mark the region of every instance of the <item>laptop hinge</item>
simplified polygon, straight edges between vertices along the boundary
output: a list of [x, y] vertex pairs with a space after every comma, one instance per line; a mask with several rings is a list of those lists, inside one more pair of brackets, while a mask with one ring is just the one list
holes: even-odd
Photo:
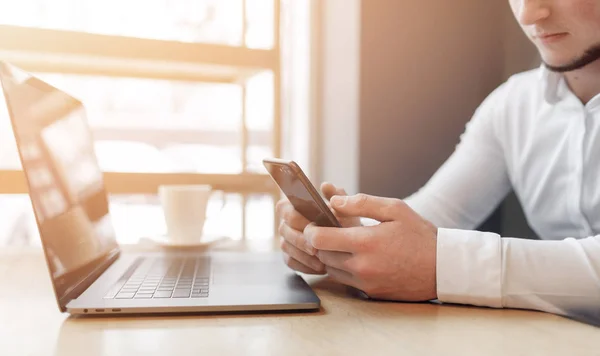
[[120, 248], [115, 251], [108, 258], [104, 258], [102, 262], [85, 278], [81, 282], [76, 285], [59, 300], [59, 306], [62, 312], [66, 312], [66, 305], [72, 300], [76, 299], [84, 292], [120, 257]]

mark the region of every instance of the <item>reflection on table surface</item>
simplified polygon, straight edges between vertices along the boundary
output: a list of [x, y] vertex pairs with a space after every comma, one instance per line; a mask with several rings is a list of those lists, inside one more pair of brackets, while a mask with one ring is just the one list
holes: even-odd
[[[320, 312], [241, 315], [172, 315], [133, 317], [70, 317], [59, 312], [53, 297], [48, 275], [40, 251], [13, 249], [0, 251], [0, 286], [13, 292], [0, 294], [0, 311], [3, 321], [0, 325], [0, 354], [5, 355], [113, 355], [136, 354], [160, 355], [235, 354], [277, 355], [336, 354], [383, 354], [506, 355], [591, 355], [598, 354], [599, 328], [549, 314], [528, 311], [504, 310], [423, 303], [398, 303], [367, 301], [357, 291], [332, 282], [326, 277], [306, 277], [321, 299], [323, 308]], [[276, 244], [256, 240], [219, 246], [218, 250], [273, 250]]]

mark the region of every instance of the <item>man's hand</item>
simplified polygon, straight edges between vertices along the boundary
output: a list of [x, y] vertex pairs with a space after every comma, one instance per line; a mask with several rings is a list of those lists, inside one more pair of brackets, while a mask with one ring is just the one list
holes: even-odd
[[[286, 264], [291, 268], [297, 271], [310, 274], [326, 274], [325, 265], [315, 256], [316, 250], [305, 239], [303, 231], [310, 222], [294, 209], [291, 203], [287, 199], [283, 199], [277, 203], [277, 215], [283, 218], [279, 228], [279, 232], [281, 236], [281, 246]], [[327, 201], [334, 195], [346, 196], [345, 190], [336, 188], [333, 184], [323, 183], [320, 188]], [[345, 217], [332, 210], [340, 222], [343, 227], [360, 226], [360, 218], [356, 217]]]
[[367, 217], [380, 221], [379, 225], [367, 227], [332, 228], [318, 227], [313, 224], [308, 225], [304, 231], [305, 237], [309, 243], [306, 247], [317, 249], [316, 257], [325, 265], [325, 271], [334, 279], [344, 284], [360, 289], [371, 298], [402, 301], [425, 301], [437, 298], [436, 283], [436, 254], [437, 228], [417, 214], [401, 200], [359, 194], [351, 197], [339, 196], [331, 198], [330, 203], [335, 211], [346, 216]]

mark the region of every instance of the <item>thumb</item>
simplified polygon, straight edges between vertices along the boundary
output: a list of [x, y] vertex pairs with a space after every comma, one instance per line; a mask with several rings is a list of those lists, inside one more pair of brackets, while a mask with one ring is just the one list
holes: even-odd
[[364, 194], [358, 194], [351, 196], [343, 196], [335, 195], [330, 201], [333, 208], [337, 211], [349, 216], [354, 216], [365, 217], [377, 220], [381, 222], [397, 220], [402, 211], [405, 207], [403, 200], [373, 196]]

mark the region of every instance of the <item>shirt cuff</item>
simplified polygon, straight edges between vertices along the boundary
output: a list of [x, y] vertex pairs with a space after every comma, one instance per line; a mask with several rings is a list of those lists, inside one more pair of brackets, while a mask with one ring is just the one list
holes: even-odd
[[502, 308], [502, 245], [501, 238], [498, 234], [485, 232], [439, 228], [437, 238], [437, 289], [438, 299], [443, 302]]

